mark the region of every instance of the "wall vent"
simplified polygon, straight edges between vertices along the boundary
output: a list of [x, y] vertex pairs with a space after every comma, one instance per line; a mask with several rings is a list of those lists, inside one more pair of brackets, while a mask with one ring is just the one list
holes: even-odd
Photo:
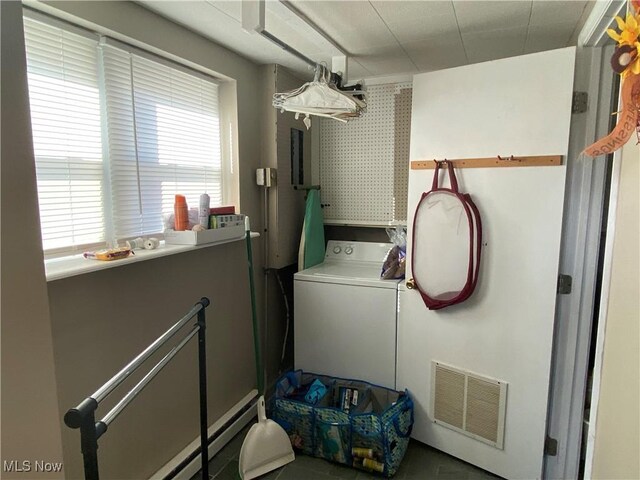
[[437, 362], [432, 362], [432, 376], [431, 403], [434, 422], [454, 430], [500, 449], [503, 448], [507, 385], [505, 382], [485, 377], [457, 368]]

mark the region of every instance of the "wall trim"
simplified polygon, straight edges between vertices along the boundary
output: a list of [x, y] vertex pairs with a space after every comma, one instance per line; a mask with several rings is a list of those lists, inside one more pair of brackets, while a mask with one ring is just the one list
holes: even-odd
[[[218, 436], [209, 444], [208, 451], [208, 455], [209, 461], [213, 457], [248, 424], [251, 419], [257, 415], [256, 402], [258, 391], [254, 389], [251, 391], [209, 427], [208, 431], [209, 439], [213, 436]], [[200, 436], [198, 435], [194, 440], [149, 478], [154, 479], [176, 478], [174, 479], [187, 480], [193, 477], [200, 469], [200, 455], [195, 458], [185, 467], [172, 477], [171, 473], [193, 453], [200, 445]], [[248, 406], [250, 405], [248, 409], [230, 426], [223, 431], [223, 427], [244, 409]]]
[[612, 23], [614, 17], [619, 14], [627, 4], [626, 0], [601, 0], [596, 2], [580, 33], [578, 40], [578, 46], [592, 47], [597, 46], [604, 46], [608, 38], [606, 31]]

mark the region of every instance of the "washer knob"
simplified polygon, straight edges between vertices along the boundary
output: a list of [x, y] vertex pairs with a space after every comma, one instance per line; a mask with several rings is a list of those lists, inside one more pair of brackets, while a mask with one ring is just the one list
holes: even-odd
[[340, 246], [339, 245], [335, 245], [337, 246], [334, 246], [333, 251], [334, 254], [338, 254], [341, 253], [342, 250]]
[[351, 255], [353, 252], [353, 248], [351, 247], [346, 247], [345, 250], [345, 254], [347, 255]]

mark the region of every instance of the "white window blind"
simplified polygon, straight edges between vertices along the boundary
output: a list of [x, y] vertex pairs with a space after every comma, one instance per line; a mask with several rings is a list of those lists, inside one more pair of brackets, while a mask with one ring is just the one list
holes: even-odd
[[214, 206], [223, 203], [223, 187], [217, 83], [203, 75], [192, 74], [184, 69], [140, 55], [117, 43], [103, 42], [67, 31], [64, 27], [53, 26], [25, 16], [28, 74], [44, 251], [68, 251], [142, 235], [159, 234], [164, 228], [162, 214], [173, 212], [174, 194], [185, 194], [190, 207], [197, 208], [201, 193], [208, 193]]
[[114, 209], [114, 228], [117, 238], [156, 233], [162, 230], [162, 214], [173, 210], [175, 194], [184, 194], [190, 207], [197, 207], [201, 193], [209, 193], [212, 205], [222, 204], [222, 173], [217, 85], [210, 81], [109, 45], [103, 45], [101, 49], [103, 57], [111, 176], [111, 187]]
[[96, 40], [87, 38], [25, 18], [25, 39], [28, 62], [29, 91], [43, 244], [45, 250], [67, 249], [104, 242], [103, 175], [100, 105], [97, 73]]

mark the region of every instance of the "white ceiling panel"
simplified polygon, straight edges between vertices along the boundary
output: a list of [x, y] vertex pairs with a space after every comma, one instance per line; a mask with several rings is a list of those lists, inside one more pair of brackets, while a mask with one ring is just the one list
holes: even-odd
[[296, 8], [305, 15], [352, 55], [358, 55], [373, 46], [397, 45], [397, 41], [392, 33], [387, 27], [376, 11], [368, 1], [300, 1], [295, 3]]
[[[249, 33], [242, 29], [241, 20], [241, 1], [164, 1], [140, 0], [141, 5], [218, 43], [260, 64], [275, 63], [285, 66], [305, 76], [310, 76], [305, 63], [256, 33]], [[283, 40], [290, 43], [307, 56], [318, 62], [331, 63], [331, 57], [340, 53], [279, 2], [270, 2], [269, 9], [266, 13], [265, 23], [270, 31]]]
[[[528, 53], [564, 47], [575, 43], [579, 32], [593, 6], [593, 1], [513, 0], [370, 0], [289, 0], [289, 5], [298, 11], [349, 54], [349, 79], [355, 79], [441, 69]], [[184, 1], [140, 0], [141, 5], [218, 43], [259, 64], [278, 63], [308, 78], [309, 70], [305, 63], [257, 34], [248, 34], [241, 27], [242, 5], [241, 0], [194, 0]], [[338, 55], [338, 50], [303, 19], [279, 0], [266, 0], [266, 30], [313, 60], [330, 65], [332, 56]]]
[[517, 27], [521, 27], [525, 28], [528, 25], [531, 12], [531, 1], [478, 1], [458, 0], [453, 2], [458, 24], [462, 33], [469, 33], [491, 31], [496, 31], [502, 29]]
[[568, 45], [572, 33], [568, 30], [574, 27], [574, 24], [553, 24], [542, 26], [530, 26], [525, 46], [524, 53], [533, 53], [553, 49], [560, 48]]
[[551, 0], [547, 1], [542, 1], [533, 2], [530, 23], [531, 26], [543, 26], [549, 24], [571, 24], [576, 25], [588, 3], [594, 3], [580, 0], [570, 1], [556, 1]]
[[373, 76], [371, 72], [360, 64], [357, 60], [352, 57], [348, 58], [348, 77], [347, 81], [350, 82], [356, 81]]
[[526, 29], [518, 27], [485, 32], [478, 32], [462, 34], [464, 46], [468, 59], [470, 63], [477, 63], [496, 59], [509, 57], [523, 54], [526, 36]]
[[372, 5], [399, 42], [403, 43], [412, 42], [439, 35], [446, 35], [459, 32], [452, 1], [415, 1], [411, 2], [373, 1]]
[[[226, 12], [214, 6], [209, 2], [195, 2], [167, 1], [140, 1], [141, 5], [167, 18], [217, 42], [237, 52], [243, 52], [244, 56], [257, 61], [261, 55], [252, 47], [256, 44], [253, 36], [241, 30], [239, 22]], [[277, 47], [268, 45], [265, 47], [277, 53]]]
[[405, 50], [420, 72], [425, 72], [438, 70], [460, 66], [468, 63], [465, 51], [460, 37], [457, 33], [454, 35], [431, 37], [418, 42], [403, 44]]
[[[401, 57], [388, 57], [377, 59], [366, 59], [368, 60], [359, 59], [359, 62], [370, 72], [372, 77], [389, 75], [391, 71], [395, 74], [411, 73], [412, 74], [418, 73], [418, 70], [408, 56], [405, 55]], [[350, 72], [349, 77], [355, 79]]]
[[384, 75], [390, 72], [397, 73], [417, 73], [416, 67], [400, 45], [397, 44], [379, 47], [371, 47], [361, 50], [364, 54], [353, 57], [374, 76]]

